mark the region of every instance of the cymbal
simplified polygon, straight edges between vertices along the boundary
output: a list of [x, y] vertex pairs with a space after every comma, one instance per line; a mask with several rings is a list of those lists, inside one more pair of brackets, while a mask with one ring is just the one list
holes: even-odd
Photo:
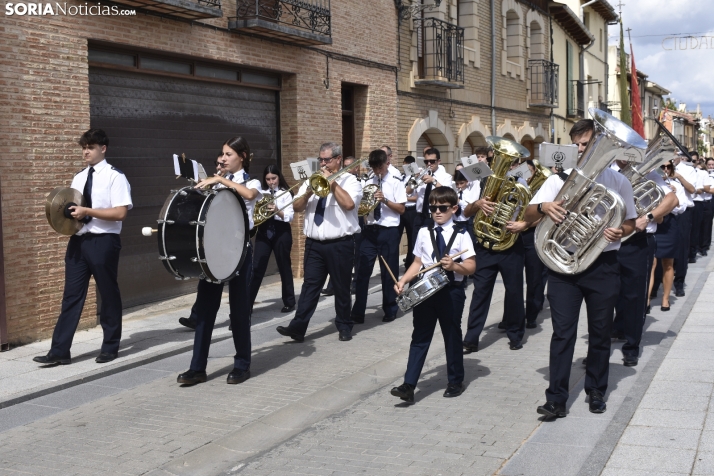
[[47, 196], [45, 204], [46, 217], [51, 227], [60, 234], [71, 236], [78, 232], [84, 225], [69, 214], [68, 207], [76, 205], [83, 206], [87, 206], [82, 194], [77, 190], [70, 188], [57, 187]]

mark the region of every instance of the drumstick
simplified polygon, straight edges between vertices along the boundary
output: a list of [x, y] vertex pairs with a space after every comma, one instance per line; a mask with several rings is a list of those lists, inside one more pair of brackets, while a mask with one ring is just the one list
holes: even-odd
[[[442, 265], [441, 264], [440, 262], [420, 271], [420, 274], [424, 273], [433, 269]], [[453, 259], [470, 250], [467, 249], [448, 257]]]
[[386, 261], [383, 257], [384, 256], [380, 255], [380, 259], [381, 259], [383, 263], [393, 280], [394, 280], [395, 284], [398, 284], [398, 281], [394, 275]]

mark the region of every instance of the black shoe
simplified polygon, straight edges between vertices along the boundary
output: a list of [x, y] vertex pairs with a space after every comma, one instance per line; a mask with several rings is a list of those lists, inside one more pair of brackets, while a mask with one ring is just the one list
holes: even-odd
[[291, 312], [295, 309], [295, 305], [291, 305], [293, 306], [284, 306], [281, 310], [280, 312], [283, 313], [287, 313]]
[[638, 363], [638, 358], [634, 356], [625, 355], [623, 358], [623, 365], [628, 367], [632, 367], [637, 365]]
[[551, 401], [547, 401], [544, 405], [537, 407], [537, 413], [545, 416], [548, 418], [562, 418], [567, 416], [567, 412], [565, 404], [559, 404]]
[[188, 318], [181, 317], [180, 319], [179, 317], [179, 323], [184, 326], [193, 330], [195, 330], [197, 326], [197, 321], [196, 319]]
[[235, 368], [227, 375], [227, 384], [239, 384], [245, 381], [250, 378], [250, 370], [240, 370]]
[[325, 288], [321, 290], [321, 295], [326, 296], [330, 296], [334, 295], [334, 291], [331, 289]]
[[101, 352], [97, 358], [96, 356], [95, 362], [98, 363], [105, 363], [110, 362], [117, 358], [119, 354], [115, 353], [109, 353]]
[[364, 316], [354, 316], [354, 315], [350, 317], [353, 323], [360, 324], [364, 324], [365, 320]]
[[303, 342], [305, 337], [293, 332], [288, 328], [282, 326], [278, 326], [276, 329], [278, 333], [279, 333], [284, 336], [290, 337], [294, 340], [298, 342]]
[[651, 305], [647, 305], [645, 314], [648, 315], [651, 313]]
[[531, 322], [527, 322], [525, 327], [529, 329], [532, 329], [537, 328], [537, 324], [536, 321], [529, 321]]
[[666, 312], [666, 311], [670, 311], [670, 306], [661, 306], [661, 311]]
[[510, 350], [518, 350], [523, 348], [521, 341], [509, 341], [509, 346]]
[[58, 364], [63, 365], [67, 365], [71, 363], [71, 357], [64, 358], [60, 358], [49, 353], [47, 355], [34, 357], [32, 361], [43, 364], [51, 364], [56, 365]]
[[339, 340], [342, 341], [350, 341], [352, 338], [351, 331], [349, 330], [343, 330], [339, 331]]
[[415, 401], [414, 396], [414, 387], [408, 384], [404, 383], [398, 387], [394, 387], [391, 391], [391, 395], [395, 396], [400, 398], [409, 404], [414, 404]]
[[498, 324], [498, 329], [505, 330], [507, 328], [505, 322], [504, 323], [503, 321]]
[[688, 261], [689, 264], [693, 264], [697, 262], [697, 259], [695, 258], [689, 258]]
[[385, 315], [382, 320], [384, 322], [391, 322], [395, 320], [396, 319], [396, 315], [388, 316]]
[[448, 384], [446, 389], [443, 395], [443, 397], [449, 398], [456, 397], [460, 396], [463, 393], [464, 389], [463, 384]]
[[684, 297], [685, 295], [685, 291], [682, 289], [677, 289], [675, 292], [675, 296], [678, 297]]
[[705, 250], [701, 250], [700, 252], [701, 256], [706, 257], [707, 255], [707, 251]]
[[187, 385], [194, 385], [198, 383], [203, 383], [207, 381], [207, 375], [205, 371], [197, 371], [189, 370], [184, 373], [180, 374], [177, 378], [177, 383]]
[[587, 364], [587, 358], [583, 358], [582, 363], [582, 365], [586, 366]]
[[597, 390], [591, 390], [589, 394], [589, 411], [592, 413], [604, 413], [606, 410], [606, 404], [604, 400], [603, 394]]
[[468, 354], [478, 352], [478, 344], [471, 344], [463, 343], [463, 352], [464, 354]]

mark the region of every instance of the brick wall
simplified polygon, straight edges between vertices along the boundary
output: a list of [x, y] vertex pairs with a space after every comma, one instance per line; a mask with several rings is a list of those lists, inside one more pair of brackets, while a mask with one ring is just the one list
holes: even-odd
[[[322, 84], [326, 77], [326, 57], [318, 52], [240, 35], [223, 30], [235, 10], [235, 1], [223, 1], [224, 18], [196, 22], [214, 25], [217, 29], [139, 13], [136, 17], [55, 17], [5, 16], [0, 31], [3, 48], [0, 57], [0, 100], [4, 106], [0, 114], [0, 165], [8, 323], [10, 342], [19, 343], [50, 336], [59, 312], [63, 285], [63, 256], [67, 240], [50, 229], [44, 216], [44, 198], [55, 186], [69, 186], [72, 178], [83, 166], [76, 140], [90, 125], [89, 107], [87, 45], [92, 40], [267, 69], [284, 73], [281, 97], [281, 152], [286, 172], [289, 162], [316, 155], [320, 143], [330, 140], [340, 141], [342, 134], [340, 84], [344, 82], [366, 86], [364, 121], [359, 126], [362, 156], [384, 143], [396, 143], [396, 95], [393, 72], [339, 60], [329, 60], [329, 90]], [[395, 64], [396, 12], [392, 0], [377, 0], [370, 2], [333, 2], [333, 45], [321, 49], [387, 64]], [[302, 217], [298, 216], [292, 224], [296, 238], [292, 256], [296, 276], [302, 275]], [[96, 313], [95, 297], [92, 285], [80, 326], [94, 326]]]

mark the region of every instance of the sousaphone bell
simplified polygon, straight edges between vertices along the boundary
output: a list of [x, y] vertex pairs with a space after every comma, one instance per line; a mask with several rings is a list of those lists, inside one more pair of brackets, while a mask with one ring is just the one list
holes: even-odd
[[75, 206], [86, 206], [85, 200], [81, 192], [72, 188], [57, 187], [46, 197], [45, 208], [46, 216], [49, 224], [54, 230], [61, 234], [69, 236], [76, 234], [85, 224], [72, 217], [70, 207]]

